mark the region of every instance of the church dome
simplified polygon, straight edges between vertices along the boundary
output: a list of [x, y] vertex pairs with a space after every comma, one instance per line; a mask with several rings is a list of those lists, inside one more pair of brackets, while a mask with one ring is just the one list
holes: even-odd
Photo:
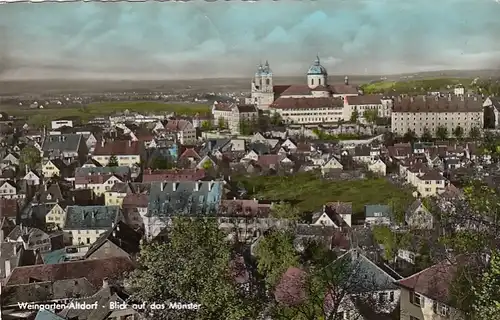
[[320, 64], [320, 60], [318, 56], [317, 57], [314, 63], [310, 67], [307, 73], [309, 75], [327, 75], [327, 72], [325, 68]]

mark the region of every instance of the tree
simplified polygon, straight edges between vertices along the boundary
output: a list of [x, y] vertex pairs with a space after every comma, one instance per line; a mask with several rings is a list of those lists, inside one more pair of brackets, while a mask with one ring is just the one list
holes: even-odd
[[240, 290], [235, 280], [235, 275], [233, 253], [224, 233], [220, 231], [216, 220], [205, 218], [194, 219], [186, 218], [175, 218], [168, 232], [168, 241], [162, 243], [152, 242], [143, 246], [138, 261], [139, 266], [129, 277], [127, 285], [131, 291], [133, 299], [149, 303], [167, 303], [171, 302], [186, 303], [197, 303], [203, 306], [196, 311], [167, 309], [161, 310], [152, 310], [153, 314], [149, 315], [149, 319], [220, 319], [221, 314], [228, 320], [255, 319], [259, 313], [260, 304], [255, 303], [254, 296], [247, 291]]
[[482, 276], [480, 281], [473, 288], [475, 299], [473, 303], [473, 313], [475, 318], [480, 320], [487, 319], [495, 319], [500, 313], [500, 255], [499, 251], [495, 250], [490, 257], [488, 265]]
[[151, 162], [151, 169], [156, 170], [166, 170], [174, 168], [174, 160], [169, 157], [154, 156]]
[[208, 159], [204, 161], [202, 165], [202, 168], [206, 170], [209, 170], [213, 168], [213, 164], [211, 160], [209, 159]]
[[462, 138], [464, 134], [464, 130], [461, 126], [457, 126], [455, 129], [454, 127], [453, 134], [457, 139], [461, 139]]
[[271, 209], [271, 213], [270, 213], [273, 218], [281, 219], [298, 220], [302, 218], [302, 214], [299, 209], [295, 206], [291, 205], [290, 203], [281, 201], [281, 202], [272, 205]]
[[448, 135], [448, 130], [447, 128], [443, 126], [439, 126], [436, 130], [436, 137], [441, 140], [445, 140], [447, 139], [449, 134]]
[[376, 121], [378, 117], [378, 111], [375, 109], [368, 109], [363, 112], [363, 118], [371, 125], [373, 125]]
[[[37, 164], [41, 163], [41, 152], [35, 147], [31, 145], [28, 145], [21, 149], [20, 154], [19, 162], [22, 167], [28, 167], [28, 169], [32, 169], [36, 167]], [[25, 168], [20, 168], [23, 169]]]
[[275, 126], [279, 126], [283, 124], [283, 120], [281, 116], [278, 112], [273, 112], [271, 118], [271, 124]]
[[480, 138], [481, 136], [481, 132], [479, 128], [477, 127], [473, 127], [470, 129], [469, 136], [470, 138], [474, 140], [476, 140]]
[[227, 128], [227, 125], [225, 119], [223, 117], [219, 117], [218, 120], [218, 127], [221, 131], [222, 130]]
[[239, 124], [240, 134], [245, 135], [250, 135], [253, 133], [251, 121], [246, 119], [241, 119]]
[[202, 130], [207, 131], [209, 131], [213, 129], [213, 126], [211, 121], [205, 120], [203, 122], [202, 120], [201, 126]]
[[257, 259], [257, 266], [258, 270], [265, 278], [265, 280], [269, 288], [274, 288], [286, 270], [291, 267], [298, 267], [300, 264], [300, 257], [294, 247], [294, 234], [287, 230], [272, 230], [260, 239], [257, 245], [255, 252]]
[[358, 123], [359, 117], [359, 113], [356, 108], [351, 114], [350, 118], [350, 122], [353, 123]]
[[415, 132], [411, 130], [409, 130], [404, 134], [403, 139], [403, 141], [406, 142], [412, 142], [416, 140], [417, 138]]
[[421, 135], [421, 140], [425, 142], [431, 142], [433, 139], [432, 135], [428, 128], [426, 127], [424, 127], [422, 137]]
[[108, 162], [107, 167], [115, 167], [119, 166], [118, 160], [116, 156], [115, 155], [111, 155]]

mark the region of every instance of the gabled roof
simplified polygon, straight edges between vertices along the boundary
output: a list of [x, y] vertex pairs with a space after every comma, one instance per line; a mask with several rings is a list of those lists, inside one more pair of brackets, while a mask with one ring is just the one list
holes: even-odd
[[59, 135], [49, 135], [45, 137], [41, 145], [42, 151], [47, 152], [53, 151], [68, 152], [77, 152], [80, 145], [83, 141], [83, 136], [79, 134], [61, 134]]
[[87, 259], [96, 251], [108, 241], [114, 244], [131, 256], [135, 256], [140, 250], [140, 242], [142, 235], [134, 230], [126, 224], [122, 222], [118, 222], [114, 227], [100, 236], [89, 249], [84, 258]]
[[123, 155], [129, 155], [133, 156], [140, 155], [142, 150], [143, 144], [142, 142], [126, 140], [115, 140], [113, 141], [105, 141], [103, 144], [103, 141], [97, 142], [95, 149], [93, 153], [94, 156], [107, 156], [116, 155], [114, 156]]
[[19, 267], [14, 268], [11, 274], [6, 280], [5, 285], [28, 284], [34, 280], [43, 281], [51, 281], [71, 279], [86, 278], [96, 287], [101, 287], [103, 279], [107, 278], [112, 279], [122, 276], [123, 272], [128, 272], [134, 270], [135, 266], [129, 258], [121, 257], [113, 257], [104, 259], [88, 260], [60, 263], [56, 264]]

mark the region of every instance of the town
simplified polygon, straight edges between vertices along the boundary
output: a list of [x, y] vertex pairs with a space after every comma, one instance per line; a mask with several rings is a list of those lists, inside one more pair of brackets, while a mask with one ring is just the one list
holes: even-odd
[[[249, 96], [234, 95], [208, 102], [204, 92], [196, 103], [170, 105], [146, 93], [142, 99], [123, 99], [106, 116], [86, 99], [68, 107], [57, 99], [55, 108], [39, 122], [31, 121], [33, 116], [52, 110], [34, 105], [27, 110], [11, 108], [0, 111], [0, 237], [1, 319], [71, 320], [192, 319], [390, 320], [499, 319], [500, 262], [498, 224], [500, 180], [499, 99], [476, 81], [458, 80], [441, 88], [413, 88], [405, 93], [384, 81], [357, 85], [347, 75], [341, 83], [330, 83], [328, 72], [318, 57], [312, 59], [301, 84], [276, 83], [271, 61], [260, 64], [248, 78]], [[70, 109], [72, 116], [60, 116]]]

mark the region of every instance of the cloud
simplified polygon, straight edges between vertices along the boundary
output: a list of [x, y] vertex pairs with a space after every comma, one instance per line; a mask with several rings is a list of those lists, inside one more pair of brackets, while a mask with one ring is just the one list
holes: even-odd
[[305, 73], [318, 52], [330, 74], [367, 74], [414, 72], [441, 69], [497, 68], [500, 64], [500, 43], [496, 39], [500, 33], [499, 4], [493, 0], [348, 0], [312, 1], [263, 1], [248, 3], [242, 1], [192, 2], [97, 3], [90, 2], [29, 4], [3, 4], [0, 13], [0, 79], [54, 77], [60, 78], [99, 77], [112, 78], [251, 77], [256, 64], [267, 59], [276, 75], [299, 75]]

